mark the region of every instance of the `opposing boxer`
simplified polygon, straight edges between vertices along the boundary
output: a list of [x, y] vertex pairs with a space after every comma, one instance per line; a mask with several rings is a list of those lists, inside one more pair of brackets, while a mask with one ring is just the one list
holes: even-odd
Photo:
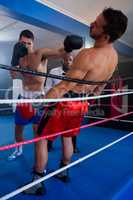
[[[16, 142], [22, 142], [23, 140], [23, 134], [24, 128], [27, 124], [31, 123], [33, 128], [34, 136], [36, 131], [40, 113], [33, 109], [31, 104], [18, 104], [15, 111], [15, 138]], [[17, 66], [21, 68], [22, 67], [19, 63], [19, 59], [29, 52], [29, 54], [33, 53], [34, 49], [34, 34], [29, 30], [23, 30], [20, 34], [19, 38], [19, 42], [15, 44], [11, 63], [12, 63], [12, 66]], [[33, 77], [29, 75], [21, 73], [19, 76], [21, 76], [22, 82], [22, 94], [18, 97], [22, 99], [27, 98], [36, 98], [42, 94], [44, 94], [44, 87], [45, 77], [36, 77], [38, 76]], [[35, 69], [39, 72], [47, 72], [47, 59], [43, 60], [43, 58], [39, 64], [40, 65], [35, 66], [34, 69]], [[10, 160], [14, 160], [15, 159], [22, 154], [23, 151], [22, 146], [18, 146], [20, 147], [16, 147], [15, 151], [10, 155], [8, 159]], [[18, 74], [15, 71], [11, 73], [13, 80]], [[31, 66], [30, 69], [33, 69]]]

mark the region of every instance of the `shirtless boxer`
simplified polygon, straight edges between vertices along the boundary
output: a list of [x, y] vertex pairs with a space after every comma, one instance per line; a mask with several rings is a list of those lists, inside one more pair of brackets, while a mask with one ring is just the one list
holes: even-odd
[[[17, 105], [15, 113], [15, 138], [16, 142], [20, 142], [23, 141], [23, 136], [24, 126], [30, 123], [34, 124], [33, 125], [33, 131], [35, 135], [35, 133], [37, 125], [39, 119], [38, 112], [36, 113], [32, 108], [30, 104], [19, 104], [21, 105]], [[44, 88], [45, 77], [34, 76], [34, 77], [29, 75], [23, 74], [21, 74], [22, 80], [22, 85], [23, 89], [22, 94], [19, 98], [35, 98], [40, 95], [43, 94]], [[14, 66], [18, 66], [18, 54], [21, 53], [20, 46], [21, 44], [26, 46], [26, 49], [27, 47], [29, 53], [32, 53], [34, 49], [34, 37], [33, 33], [29, 30], [23, 30], [20, 34], [19, 39], [19, 43], [18, 43], [14, 46], [14, 50], [12, 60], [12, 65]], [[47, 59], [46, 59], [41, 62], [35, 67], [34, 68], [35, 69], [39, 72], [46, 72], [47, 70]], [[16, 158], [21, 155], [22, 155], [22, 146], [20, 146], [16, 148], [16, 150], [9, 156], [9, 160], [12, 160]], [[17, 75], [16, 72], [11, 73], [13, 79]], [[32, 67], [30, 68], [30, 67], [27, 69], [33, 69]]]
[[[103, 10], [102, 12], [90, 26], [90, 36], [95, 40], [94, 47], [81, 50], [74, 60], [71, 68], [66, 75], [68, 77], [84, 80], [100, 81], [104, 81], [110, 79], [118, 63], [118, 55], [116, 51], [113, 46], [113, 42], [122, 36], [126, 29], [128, 20], [126, 16], [120, 11], [110, 8]], [[87, 103], [82, 101], [81, 102], [71, 102], [57, 103], [53, 112], [53, 115], [49, 117], [47, 123], [45, 123], [45, 112], [41, 119], [38, 129], [38, 135], [45, 135], [57, 132], [58, 130], [57, 126], [59, 126], [60, 131], [70, 129], [79, 126], [80, 130], [80, 124], [82, 117], [84, 113], [84, 106], [87, 106]], [[62, 81], [52, 88], [45, 96], [45, 98], [60, 98], [68, 94], [72, 94], [72, 97], [85, 93], [97, 94], [101, 92], [104, 86], [102, 85], [81, 85], [77, 83]], [[33, 181], [43, 176], [44, 174], [43, 172], [47, 163], [48, 156], [47, 153], [47, 140], [42, 140], [36, 144], [36, 157], [34, 169]], [[76, 132], [72, 132], [63, 136], [63, 153], [60, 165], [60, 167], [66, 166], [70, 163], [73, 152], [73, 148], [72, 143], [71, 136], [76, 135], [80, 132], [78, 131]], [[32, 64], [34, 60], [39, 63], [42, 55], [47, 58], [51, 56], [62, 56], [66, 53], [62, 50], [48, 49], [39, 49], [35, 57], [32, 57]], [[44, 194], [46, 190], [43, 183], [39, 183], [25, 191], [25, 194]], [[68, 170], [66, 170], [55, 176], [64, 182], [68, 181]], [[30, 57], [27, 60], [27, 64], [30, 65], [31, 64]], [[77, 114], [72, 117], [72, 111]], [[67, 114], [62, 111], [66, 108]], [[61, 114], [56, 117], [56, 113]], [[74, 121], [74, 124], [71, 122]], [[67, 50], [66, 48], [63, 49]]]

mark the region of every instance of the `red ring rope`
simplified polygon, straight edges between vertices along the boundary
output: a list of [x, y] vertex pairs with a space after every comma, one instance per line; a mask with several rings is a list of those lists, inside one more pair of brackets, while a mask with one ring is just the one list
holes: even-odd
[[[37, 142], [43, 139], [47, 139], [51, 137], [58, 136], [66, 133], [70, 133], [68, 132], [79, 130], [79, 127], [77, 128], [71, 129], [64, 131], [56, 133], [46, 136], [39, 137], [29, 140], [17, 143], [4, 146], [2, 146], [0, 147], [0, 151], [8, 150], [16, 147], [21, 145], [30, 144], [34, 142]], [[106, 119], [91, 123], [91, 124], [84, 125], [80, 127], [80, 129], [86, 128], [89, 127], [96, 125], [101, 124], [105, 122], [105, 123], [114, 119], [115, 119], [127, 116], [133, 114], [133, 111], [126, 113], [115, 116], [110, 118], [106, 118]]]

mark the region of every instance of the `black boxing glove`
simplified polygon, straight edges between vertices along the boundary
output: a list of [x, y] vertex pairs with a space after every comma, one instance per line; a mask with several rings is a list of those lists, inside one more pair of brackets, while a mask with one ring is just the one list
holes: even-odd
[[14, 46], [12, 58], [11, 63], [12, 66], [16, 66], [19, 65], [19, 60], [22, 56], [23, 57], [28, 54], [28, 50], [26, 46], [22, 43], [19, 42], [14, 45]]
[[75, 35], [70, 35], [66, 36], [66, 37], [64, 41], [64, 50], [69, 53], [70, 52], [74, 50], [79, 49], [83, 46], [83, 38], [79, 36]]

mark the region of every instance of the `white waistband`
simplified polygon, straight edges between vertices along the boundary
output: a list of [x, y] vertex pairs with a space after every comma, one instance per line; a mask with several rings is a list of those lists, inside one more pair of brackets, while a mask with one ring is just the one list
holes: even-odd
[[45, 93], [42, 89], [42, 91], [32, 91], [24, 90], [23, 88], [21, 95], [22, 98], [28, 98], [29, 99], [36, 98], [42, 95], [45, 95]]

